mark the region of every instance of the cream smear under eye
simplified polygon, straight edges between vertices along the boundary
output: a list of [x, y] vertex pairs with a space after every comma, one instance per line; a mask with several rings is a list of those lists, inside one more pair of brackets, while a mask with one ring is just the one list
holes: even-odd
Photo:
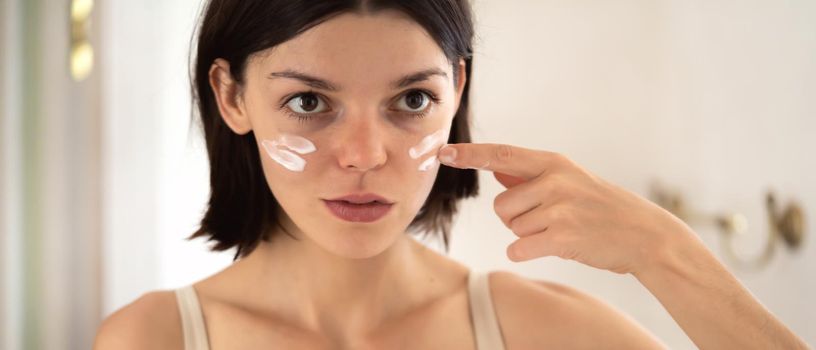
[[299, 136], [284, 134], [273, 140], [263, 140], [262, 145], [269, 157], [290, 171], [302, 172], [306, 165], [306, 160], [297, 154], [307, 154], [316, 151], [315, 145], [307, 139]]
[[[410, 157], [413, 159], [417, 159], [432, 151], [437, 151], [439, 147], [445, 143], [447, 134], [443, 128], [437, 131], [424, 137], [420, 143], [415, 146], [410, 148], [408, 152]], [[419, 165], [418, 170], [423, 172], [428, 170], [439, 163], [435, 154], [426, 159]]]

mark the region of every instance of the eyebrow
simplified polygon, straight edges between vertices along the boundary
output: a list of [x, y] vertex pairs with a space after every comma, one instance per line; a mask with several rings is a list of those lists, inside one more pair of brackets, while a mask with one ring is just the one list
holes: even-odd
[[[339, 86], [326, 80], [301, 72], [292, 69], [288, 69], [283, 71], [270, 73], [268, 79], [283, 78], [287, 78], [297, 80], [311, 87], [332, 91], [336, 91], [341, 90]], [[427, 80], [434, 76], [440, 76], [447, 79], [447, 74], [443, 71], [437, 68], [430, 68], [409, 74], [392, 82], [391, 85], [394, 88], [401, 88], [423, 81]]]

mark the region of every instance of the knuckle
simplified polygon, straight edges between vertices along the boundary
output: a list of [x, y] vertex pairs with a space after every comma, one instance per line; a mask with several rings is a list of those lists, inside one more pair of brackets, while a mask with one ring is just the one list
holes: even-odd
[[542, 178], [540, 185], [541, 190], [545, 192], [546, 195], [551, 195], [555, 193], [560, 187], [557, 179], [551, 174], [546, 177], [547, 178]]
[[559, 210], [555, 208], [549, 208], [547, 215], [548, 220], [549, 218], [549, 223], [552, 224], [558, 222], [559, 219], [560, 221], [560, 216], [561, 214]]
[[520, 236], [524, 236], [531, 232], [530, 231], [532, 227], [533, 223], [529, 217], [523, 215], [518, 217], [514, 218], [509, 222], [508, 227], [510, 230]]
[[557, 197], [562, 195], [565, 191], [565, 187], [563, 181], [558, 177], [551, 175], [540, 185], [543, 191], [545, 196], [553, 197]]
[[520, 220], [516, 219], [513, 219], [509, 224], [509, 229], [515, 233], [520, 233], [521, 227], [522, 229]]
[[563, 167], [571, 167], [575, 165], [575, 164], [572, 159], [561, 153], [560, 153], [555, 152], [553, 156], [555, 160], [555, 163]]
[[556, 152], [554, 154], [553, 152], [553, 157], [557, 162], [561, 163], [566, 162], [568, 161], [568, 157], [562, 153]]
[[561, 207], [555, 207], [550, 209], [550, 218], [552, 222], [558, 223], [562, 224], [570, 221], [571, 215], [567, 210]]
[[507, 145], [499, 145], [494, 148], [494, 153], [493, 155], [496, 160], [501, 161], [507, 161], [512, 159], [514, 155], [514, 152], [511, 146]]
[[547, 241], [554, 246], [559, 247], [563, 247], [566, 242], [565, 243], [565, 238], [566, 236], [564, 232], [565, 230], [562, 228], [558, 228], [560, 229], [550, 232], [547, 236]]

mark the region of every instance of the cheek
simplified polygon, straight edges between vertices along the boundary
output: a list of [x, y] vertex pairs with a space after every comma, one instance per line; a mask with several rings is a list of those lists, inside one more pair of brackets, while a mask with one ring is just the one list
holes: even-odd
[[317, 176], [311, 170], [315, 162], [312, 157], [305, 156], [319, 154], [317, 147], [312, 141], [302, 137], [290, 134], [281, 134], [275, 138], [259, 140], [261, 161], [265, 178], [271, 191], [278, 197], [287, 197], [304, 190], [306, 185], [314, 182], [309, 177]]
[[303, 172], [306, 166], [307, 162], [301, 155], [312, 153], [317, 150], [314, 144], [309, 140], [305, 138], [293, 135], [284, 134], [273, 140], [261, 139], [261, 144], [264, 152], [268, 158], [277, 163], [287, 170], [298, 173]]
[[[260, 139], [261, 151], [267, 161], [264, 162], [266, 170], [271, 172], [273, 177], [279, 168], [295, 174], [303, 173], [309, 163], [304, 155], [311, 154], [318, 151], [315, 143], [305, 137], [284, 133], [272, 139]], [[450, 127], [446, 126], [431, 132], [418, 133], [417, 139], [398, 145], [396, 150], [398, 157], [394, 160], [398, 162], [402, 159], [407, 160], [407, 164], [397, 166], [409, 172], [417, 171], [424, 174], [429, 172], [436, 173], [440, 164], [437, 158], [437, 154], [440, 147], [447, 143]], [[315, 155], [311, 157], [313, 163], [319, 163], [326, 155]], [[269, 164], [270, 161], [277, 164]]]
[[408, 154], [411, 159], [419, 161], [419, 164], [417, 170], [421, 172], [425, 172], [438, 167], [439, 163], [436, 156], [440, 147], [446, 143], [449, 132], [445, 127], [425, 136], [419, 143], [413, 146], [408, 149]]
[[433, 187], [439, 170], [438, 166], [422, 171], [418, 171], [414, 168], [412, 172], [407, 172], [405, 175], [405, 187], [410, 190], [406, 194], [406, 198], [410, 198], [410, 204], [407, 208], [414, 213], [420, 209], [427, 199]]

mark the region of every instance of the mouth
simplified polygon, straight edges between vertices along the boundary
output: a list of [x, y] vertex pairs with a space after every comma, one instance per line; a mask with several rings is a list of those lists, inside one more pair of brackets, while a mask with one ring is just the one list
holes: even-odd
[[394, 203], [382, 203], [378, 201], [372, 201], [364, 203], [354, 203], [343, 200], [323, 200], [328, 210], [337, 217], [345, 221], [361, 223], [368, 223], [376, 221], [382, 218], [389, 212]]
[[327, 201], [344, 202], [351, 204], [393, 204], [394, 202], [384, 197], [377, 194], [371, 193], [361, 193], [359, 194], [351, 194], [327, 200]]
[[371, 193], [363, 193], [361, 194], [352, 194], [332, 199], [323, 199], [324, 202], [329, 211], [337, 217], [346, 221], [355, 222], [374, 222], [385, 216], [393, 206], [394, 202], [382, 196]]

